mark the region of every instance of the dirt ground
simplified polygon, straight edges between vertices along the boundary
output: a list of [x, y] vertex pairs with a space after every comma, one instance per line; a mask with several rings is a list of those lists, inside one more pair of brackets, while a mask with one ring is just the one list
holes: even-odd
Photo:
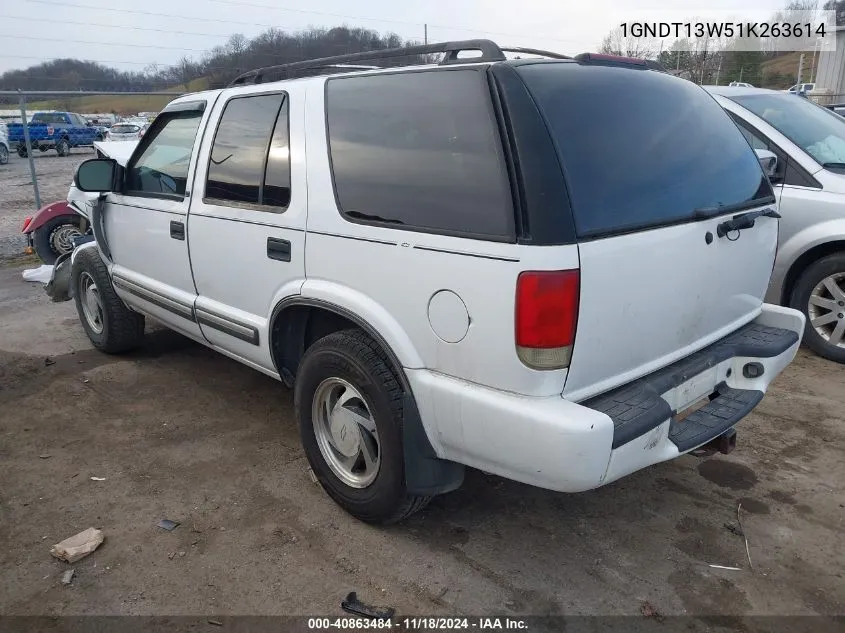
[[[845, 371], [803, 350], [753, 415], [740, 423], [738, 447], [731, 455], [701, 459], [689, 456], [645, 470], [603, 489], [576, 495], [555, 494], [470, 470], [463, 488], [442, 497], [403, 524], [381, 529], [363, 524], [343, 513], [310, 478], [293, 417], [291, 393], [271, 379], [166, 330], [152, 329], [141, 352], [112, 357], [94, 351], [84, 336], [72, 303], [50, 304], [40, 285], [21, 281], [21, 263], [8, 263], [0, 269], [0, 615], [159, 614], [342, 614], [338, 604], [351, 589], [365, 602], [394, 606], [399, 614], [612, 615], [692, 615], [691, 630], [717, 614], [729, 625], [740, 615], [845, 614], [845, 485]], [[50, 545], [91, 526], [103, 529], [106, 541], [94, 554], [72, 565], [77, 575], [69, 587], [59, 582], [68, 565], [49, 556]], [[741, 502], [753, 571], [737, 523], [737, 507]], [[156, 526], [164, 517], [182, 523], [171, 533]], [[739, 571], [716, 569], [711, 564], [739, 567]]]
[[[25, 217], [33, 215], [36, 210], [35, 200], [28, 160], [12, 153], [8, 164], [0, 166], [0, 257], [18, 255], [22, 253], [26, 243], [25, 238], [20, 232]], [[65, 199], [77, 167], [82, 161], [94, 157], [94, 150], [89, 147], [72, 148], [70, 157], [60, 157], [52, 150], [45, 152], [36, 151], [33, 155], [37, 174], [42, 205]]]

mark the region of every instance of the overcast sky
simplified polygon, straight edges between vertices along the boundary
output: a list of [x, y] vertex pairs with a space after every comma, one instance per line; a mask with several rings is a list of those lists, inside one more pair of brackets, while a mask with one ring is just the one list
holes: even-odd
[[313, 26], [349, 25], [394, 32], [406, 39], [423, 39], [423, 24], [429, 23], [429, 41], [488, 37], [503, 45], [531, 46], [571, 54], [597, 49], [604, 35], [623, 19], [654, 16], [654, 9], [681, 10], [691, 18], [701, 8], [735, 10], [739, 6], [764, 10], [762, 16], [783, 6], [785, 0], [623, 0], [307, 0], [23, 0], [0, 0], [0, 39], [3, 43], [0, 72], [15, 68], [23, 68], [63, 56], [97, 61], [125, 70], [140, 70], [152, 62], [168, 66], [186, 54], [198, 59], [206, 49], [225, 42], [230, 34], [239, 32], [251, 38], [270, 26], [286, 30], [297, 30]]

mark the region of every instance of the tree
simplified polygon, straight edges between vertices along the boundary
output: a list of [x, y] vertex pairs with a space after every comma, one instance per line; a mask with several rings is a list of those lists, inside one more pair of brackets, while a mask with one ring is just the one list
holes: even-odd
[[625, 36], [621, 27], [616, 27], [609, 32], [603, 39], [599, 49], [601, 53], [605, 54], [636, 58], [649, 59], [653, 59], [656, 55], [658, 47], [654, 41], [646, 38], [638, 38], [630, 36]]
[[823, 10], [828, 11], [833, 11], [835, 16], [835, 22], [836, 26], [841, 26], [845, 25], [845, 0], [828, 0], [823, 6]]

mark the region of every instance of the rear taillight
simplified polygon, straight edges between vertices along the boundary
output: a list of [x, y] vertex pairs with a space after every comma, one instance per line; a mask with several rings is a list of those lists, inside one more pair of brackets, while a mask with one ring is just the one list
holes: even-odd
[[531, 271], [522, 273], [518, 276], [516, 294], [515, 332], [517, 355], [523, 363], [534, 369], [561, 369], [569, 366], [576, 329], [579, 300], [579, 270], [566, 270], [562, 271]]
[[21, 232], [25, 233], [28, 227], [31, 223], [32, 221], [32, 217], [25, 217]]

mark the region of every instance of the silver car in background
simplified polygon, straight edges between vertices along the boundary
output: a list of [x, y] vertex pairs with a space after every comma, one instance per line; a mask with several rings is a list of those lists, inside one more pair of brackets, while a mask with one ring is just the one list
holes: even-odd
[[5, 122], [0, 121], [0, 165], [8, 163], [10, 151], [9, 153], [8, 133], [7, 126]]
[[821, 356], [845, 364], [845, 118], [794, 94], [755, 88], [733, 87], [706, 87], [732, 117], [758, 155], [772, 152], [777, 159], [770, 175], [781, 215], [777, 256], [766, 301], [800, 309], [807, 318], [804, 342]]

